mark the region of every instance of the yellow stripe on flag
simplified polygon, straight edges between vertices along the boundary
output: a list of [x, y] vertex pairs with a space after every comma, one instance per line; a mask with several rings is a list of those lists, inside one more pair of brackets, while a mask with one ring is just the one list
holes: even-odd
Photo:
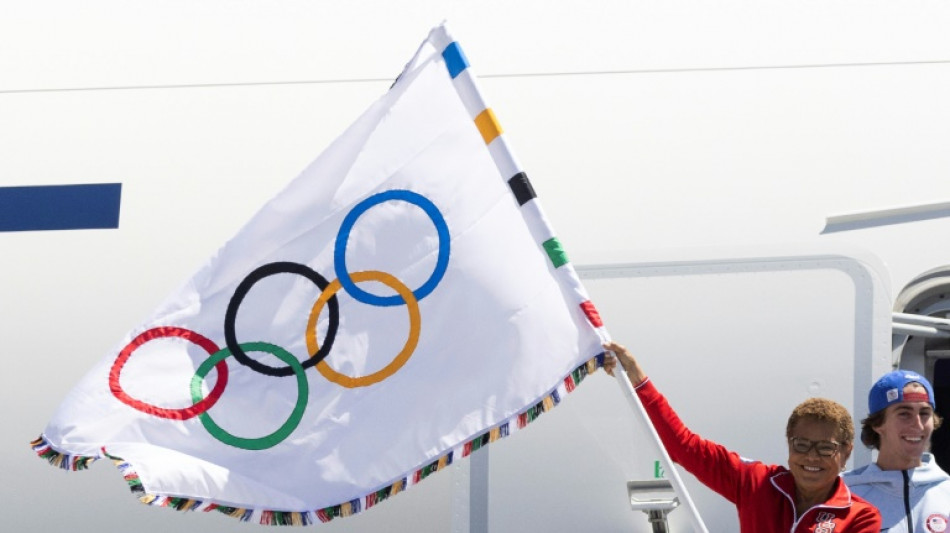
[[493, 112], [490, 108], [487, 108], [475, 117], [474, 121], [486, 145], [490, 144], [495, 138], [501, 135], [502, 131], [501, 127], [496, 118]]

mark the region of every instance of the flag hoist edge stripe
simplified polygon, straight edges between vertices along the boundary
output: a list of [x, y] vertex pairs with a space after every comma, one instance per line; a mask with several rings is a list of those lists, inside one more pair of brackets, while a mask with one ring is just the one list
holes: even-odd
[[[502, 129], [493, 111], [484, 101], [475, 84], [474, 78], [470, 74], [470, 65], [460, 45], [451, 38], [444, 26], [439, 26], [430, 33], [430, 40], [443, 45], [442, 56], [460, 97], [490, 150], [493, 160], [502, 176], [509, 176], [507, 182], [518, 203], [523, 208], [530, 204], [534, 210], [526, 215], [536, 220], [544, 234], [535, 233], [540, 245], [548, 254], [553, 266], [558, 269], [570, 263], [566, 253], [548, 224], [539, 204], [531, 201], [535, 199], [536, 195], [527, 175], [516, 161], [504, 138]], [[599, 329], [603, 328], [603, 324], [593, 304], [587, 297], [573, 269], [565, 269], [561, 274], [561, 280], [566, 286], [573, 287], [578, 299], [578, 304], [592, 326]], [[491, 150], [493, 145], [498, 145], [497, 150]], [[602, 332], [605, 339], [607, 332]]]
[[[110, 372], [109, 383], [115, 397], [130, 407], [157, 417], [184, 421], [197, 416], [212, 435], [227, 444], [250, 451], [273, 447], [295, 429], [306, 402], [307, 382], [303, 375], [304, 369], [313, 366], [329, 380], [348, 388], [371, 385], [373, 375], [355, 379], [333, 370], [324, 359], [333, 344], [339, 322], [339, 311], [334, 293], [342, 288], [351, 296], [371, 305], [383, 306], [406, 305], [410, 312], [411, 336], [402, 352], [382, 371], [384, 380], [406, 362], [418, 337], [418, 301], [426, 297], [445, 274], [449, 253], [449, 234], [439, 210], [424, 197], [410, 191], [390, 191], [363, 201], [349, 213], [337, 237], [334, 260], [339, 280], [330, 282], [304, 265], [290, 262], [270, 263], [257, 269], [238, 287], [227, 311], [224, 349], [196, 332], [173, 326], [152, 328], [136, 337], [118, 356]], [[141, 503], [184, 511], [218, 512], [246, 522], [256, 517], [261, 525], [306, 525], [351, 515], [374, 506], [451, 464], [455, 458], [462, 458], [529, 425], [542, 414], [552, 409], [590, 374], [603, 365], [605, 356], [602, 351], [574, 368], [542, 396], [516, 414], [402, 476], [357, 498], [318, 509], [296, 510], [262, 509], [229, 506], [218, 502], [149, 493], [132, 464], [102, 447], [97, 455], [70, 454], [57, 449], [44, 435], [32, 442], [33, 451], [53, 465], [66, 470], [83, 470], [100, 458], [111, 459]], [[548, 224], [528, 178], [508, 148], [500, 124], [475, 87], [468, 61], [458, 43], [451, 39], [444, 26], [434, 27], [427, 41], [442, 49], [441, 56], [458, 94], [521, 211], [536, 242], [550, 262], [559, 283], [576, 299], [575, 304], [601, 339], [606, 340], [607, 334], [597, 310], [588, 298], [561, 245]], [[386, 273], [370, 271], [348, 274], [344, 251], [352, 224], [367, 208], [393, 198], [421, 207], [437, 229], [440, 241], [436, 268], [429, 279], [417, 289], [411, 289]], [[255, 283], [275, 273], [294, 273], [309, 279], [323, 292], [311, 315], [307, 330], [307, 344], [313, 357], [302, 363], [278, 346], [262, 342], [238, 342], [234, 333], [235, 316], [243, 298]], [[229, 356], [265, 375], [298, 377], [298, 400], [292, 414], [275, 433], [250, 440], [233, 436], [212, 422], [206, 411], [219, 399], [229, 379], [224, 359]], [[194, 405], [183, 409], [163, 409], [132, 397], [119, 386], [119, 373], [134, 350], [149, 340], [173, 336], [197, 346], [211, 355], [194, 376], [190, 387]], [[372, 279], [388, 285], [399, 294], [384, 298], [361, 290], [353, 283]], [[248, 357], [246, 351], [268, 352], [288, 365], [272, 368]], [[319, 347], [315, 322], [323, 306], [327, 306], [330, 322]], [[202, 399], [200, 384], [213, 367], [218, 377], [210, 393]]]

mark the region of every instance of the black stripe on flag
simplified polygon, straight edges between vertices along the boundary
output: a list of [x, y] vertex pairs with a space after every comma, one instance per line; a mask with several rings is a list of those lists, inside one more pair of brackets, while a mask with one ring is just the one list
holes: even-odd
[[508, 184], [517, 200], [519, 205], [523, 205], [532, 199], [536, 198], [536, 194], [525, 172], [520, 172], [508, 180]]

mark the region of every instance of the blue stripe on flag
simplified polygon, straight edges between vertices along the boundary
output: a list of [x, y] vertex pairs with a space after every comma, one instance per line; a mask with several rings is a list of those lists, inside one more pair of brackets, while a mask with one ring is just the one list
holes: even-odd
[[121, 183], [108, 183], [104, 184], [85, 184], [73, 185], [0, 187], [0, 232], [84, 229], [107, 229], [118, 228], [121, 193]]
[[449, 71], [451, 78], [455, 78], [470, 65], [468, 61], [457, 42], [452, 42], [443, 50], [442, 55], [446, 63], [446, 66]]

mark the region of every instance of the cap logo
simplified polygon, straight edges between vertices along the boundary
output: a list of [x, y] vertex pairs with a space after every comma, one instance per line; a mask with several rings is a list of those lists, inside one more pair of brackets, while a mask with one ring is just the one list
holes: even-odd
[[886, 391], [886, 396], [888, 404], [889, 403], [895, 401], [899, 398], [899, 393], [898, 389], [894, 388], [893, 388]]

